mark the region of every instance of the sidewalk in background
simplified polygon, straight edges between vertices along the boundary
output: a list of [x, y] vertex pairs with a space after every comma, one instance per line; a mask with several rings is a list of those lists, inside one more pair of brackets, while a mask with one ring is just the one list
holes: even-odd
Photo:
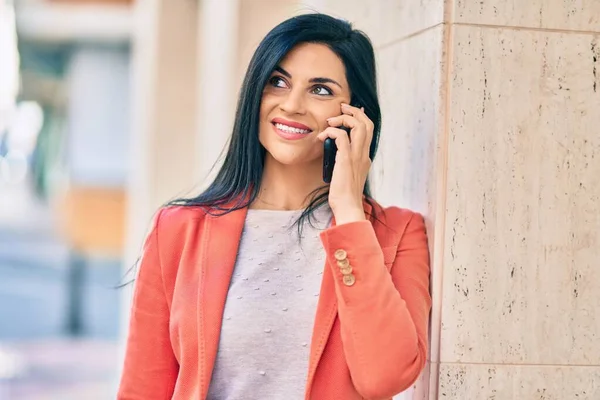
[[0, 383], [0, 400], [102, 400], [114, 398], [119, 363], [118, 352], [119, 292], [112, 288], [119, 280], [121, 272], [118, 261], [92, 261], [84, 277], [84, 298], [82, 309], [86, 318], [84, 333], [81, 339], [73, 339], [64, 335], [67, 303], [67, 280], [69, 249], [57, 234], [56, 223], [48, 206], [34, 197], [26, 184], [9, 186], [0, 182], [0, 353]]
[[7, 348], [19, 358], [18, 362], [22, 365], [23, 371], [18, 377], [7, 380], [0, 380], [0, 400], [104, 400], [114, 398], [117, 381], [116, 377], [118, 353], [118, 345], [114, 342], [102, 341], [47, 340], [43, 341], [3, 344]]

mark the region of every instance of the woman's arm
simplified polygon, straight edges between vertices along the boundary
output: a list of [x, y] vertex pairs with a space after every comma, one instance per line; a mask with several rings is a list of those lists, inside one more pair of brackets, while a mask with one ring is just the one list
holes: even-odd
[[155, 225], [146, 240], [139, 274], [136, 281], [127, 344], [124, 367], [117, 399], [122, 400], [162, 400], [171, 399], [178, 373], [179, 366], [173, 352], [169, 334], [169, 306], [165, 293], [160, 260], [158, 240], [161, 211], [156, 219]]
[[[390, 273], [384, 262], [383, 252], [370, 221], [361, 221], [335, 226], [323, 232], [321, 236], [334, 277], [335, 282], [344, 351], [354, 385], [362, 396], [369, 399], [389, 398], [406, 389], [416, 380], [426, 364], [428, 320], [431, 304], [429, 289], [429, 256], [426, 233], [423, 219], [420, 215], [396, 208], [386, 209], [387, 225], [402, 234]], [[334, 254], [340, 249], [345, 251], [356, 281], [350, 286], [345, 285]]]

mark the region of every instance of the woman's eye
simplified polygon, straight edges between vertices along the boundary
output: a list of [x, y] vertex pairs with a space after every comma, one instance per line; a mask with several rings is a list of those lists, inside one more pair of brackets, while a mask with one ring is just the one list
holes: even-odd
[[273, 86], [282, 88], [286, 87], [285, 81], [282, 78], [278, 77], [273, 77], [272, 79], [271, 77], [270, 84]]
[[323, 86], [316, 86], [312, 91], [313, 94], [322, 95], [332, 95], [332, 94], [331, 90]]

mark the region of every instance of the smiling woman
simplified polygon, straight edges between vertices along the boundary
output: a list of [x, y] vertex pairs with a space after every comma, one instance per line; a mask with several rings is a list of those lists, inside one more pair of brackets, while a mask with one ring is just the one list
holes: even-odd
[[[265, 159], [265, 169], [281, 170], [284, 165], [290, 168], [301, 168], [305, 174], [318, 178], [322, 163], [323, 151], [317, 134], [328, 128], [327, 118], [341, 114], [341, 103], [350, 103], [350, 89], [346, 81], [344, 64], [336, 54], [325, 45], [316, 43], [303, 43], [292, 49], [282, 60], [276, 68], [264, 89], [260, 110], [259, 141], [266, 150]], [[278, 167], [271, 166], [274, 162]]]
[[[393, 206], [384, 209], [371, 198], [367, 174], [376, 153], [381, 122], [373, 48], [367, 36], [344, 21], [321, 14], [309, 14], [285, 20], [266, 35], [253, 56], [242, 87], [230, 143], [223, 165], [209, 188], [194, 198], [176, 200], [161, 209], [146, 243], [136, 286], [124, 369], [118, 399], [201, 399], [222, 400], [245, 399], [387, 399], [407, 388], [417, 379], [426, 362], [428, 314], [430, 310], [428, 245], [422, 216]], [[325, 185], [322, 175], [325, 140], [334, 139], [337, 149], [331, 182]]]

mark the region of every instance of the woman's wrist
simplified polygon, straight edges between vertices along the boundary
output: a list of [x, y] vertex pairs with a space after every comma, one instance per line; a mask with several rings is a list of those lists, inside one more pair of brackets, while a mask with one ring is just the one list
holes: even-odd
[[355, 222], [367, 220], [366, 219], [363, 208], [357, 209], [359, 208], [353, 208], [351, 209], [343, 209], [338, 211], [334, 211], [334, 215], [336, 223], [336, 225], [340, 225]]

